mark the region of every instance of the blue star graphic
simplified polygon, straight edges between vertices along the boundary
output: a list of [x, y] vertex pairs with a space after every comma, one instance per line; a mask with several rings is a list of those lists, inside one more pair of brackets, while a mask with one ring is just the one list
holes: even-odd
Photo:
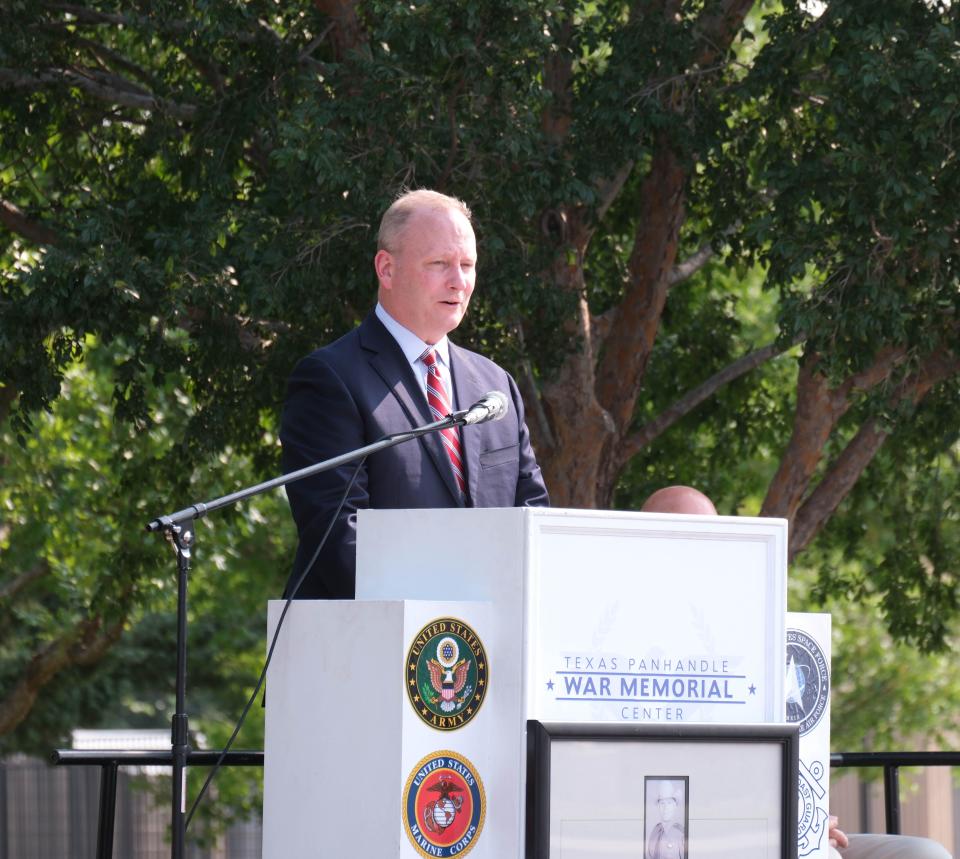
[[546, 684], [548, 690], [552, 691], [554, 687], [554, 684], [552, 680], [548, 680]]
[[751, 684], [748, 688], [749, 688], [749, 694], [751, 695], [755, 695], [756, 691], [756, 689], [755, 685]]

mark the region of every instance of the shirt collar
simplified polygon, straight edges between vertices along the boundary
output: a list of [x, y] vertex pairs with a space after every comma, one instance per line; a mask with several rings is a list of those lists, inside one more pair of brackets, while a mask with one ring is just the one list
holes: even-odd
[[423, 341], [415, 334], [395, 320], [378, 301], [375, 310], [375, 314], [398, 344], [409, 363], [414, 366], [427, 349], [435, 349], [441, 363], [449, 368], [449, 342], [446, 336], [435, 344], [431, 345]]

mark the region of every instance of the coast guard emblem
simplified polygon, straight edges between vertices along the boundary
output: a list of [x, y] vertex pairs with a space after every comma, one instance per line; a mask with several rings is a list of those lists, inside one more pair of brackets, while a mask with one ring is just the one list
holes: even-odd
[[825, 656], [818, 643], [810, 636], [800, 630], [788, 629], [786, 639], [787, 660], [785, 681], [787, 722], [799, 723], [801, 736], [805, 735], [818, 724], [826, 709], [829, 698], [829, 669]]
[[403, 795], [404, 824], [407, 834], [418, 853], [425, 857], [443, 857], [464, 856], [472, 849], [480, 835], [485, 817], [485, 792], [475, 768], [469, 760], [455, 752], [444, 750], [426, 756], [416, 766], [407, 780]]
[[454, 618], [440, 618], [426, 625], [416, 636], [407, 654], [406, 665], [406, 687], [409, 700], [422, 721], [434, 728], [446, 731], [460, 729], [476, 715], [486, 695], [488, 669], [485, 648], [473, 630], [466, 624]]

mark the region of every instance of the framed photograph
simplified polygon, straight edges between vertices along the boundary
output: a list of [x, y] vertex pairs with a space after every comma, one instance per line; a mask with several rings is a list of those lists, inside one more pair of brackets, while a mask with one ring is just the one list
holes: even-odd
[[526, 832], [526, 859], [797, 859], [797, 795], [799, 732], [793, 724], [725, 725], [714, 724], [548, 723], [529, 721], [527, 727], [528, 753]]
[[645, 859], [682, 859], [687, 855], [686, 836], [689, 825], [688, 809], [689, 775], [664, 776], [644, 776], [644, 829]]

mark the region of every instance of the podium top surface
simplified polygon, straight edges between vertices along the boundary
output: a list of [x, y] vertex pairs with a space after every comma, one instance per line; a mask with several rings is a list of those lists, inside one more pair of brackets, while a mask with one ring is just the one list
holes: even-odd
[[612, 588], [621, 578], [631, 578], [638, 561], [672, 576], [679, 567], [707, 566], [723, 578], [725, 571], [749, 565], [777, 569], [786, 574], [787, 521], [773, 518], [687, 515], [549, 508], [446, 508], [434, 509], [360, 510], [358, 518], [357, 599], [458, 599], [523, 598], [524, 582], [543, 576], [547, 582], [557, 580], [560, 568], [575, 568], [577, 575], [599, 587], [604, 580]]
[[655, 523], [670, 523], [687, 527], [703, 525], [707, 530], [757, 527], [785, 528], [788, 521], [784, 518], [736, 516], [652, 513], [633, 511], [546, 507], [511, 507], [507, 508], [427, 508], [414, 510], [394, 509], [363, 509], [358, 512], [359, 521], [380, 519], [387, 520], [408, 517], [412, 514], [419, 519], [426, 516], [438, 519], [461, 520], [465, 518], [486, 519], [492, 518], [528, 522], [553, 520], [559, 522], [577, 519], [589, 521], [593, 524], [612, 523], [628, 523], [638, 526]]

